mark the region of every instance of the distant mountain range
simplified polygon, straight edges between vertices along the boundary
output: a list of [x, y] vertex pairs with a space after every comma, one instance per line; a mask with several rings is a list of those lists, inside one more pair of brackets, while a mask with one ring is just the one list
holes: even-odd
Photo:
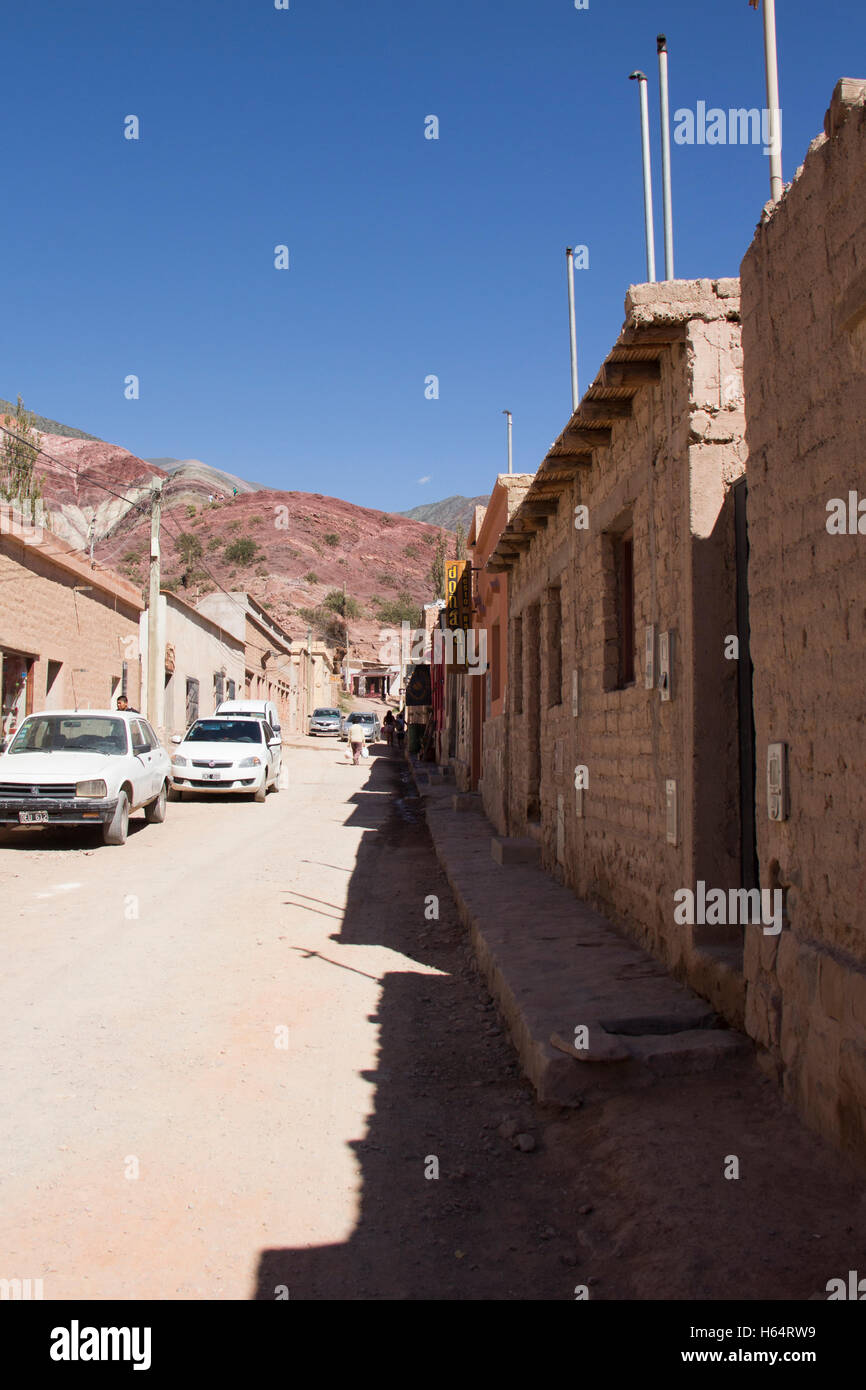
[[470, 498], [460, 495], [454, 495], [438, 502], [423, 504], [398, 514], [413, 520], [419, 521], [455, 532], [459, 523], [463, 525], [464, 533], [468, 534], [474, 515], [475, 506], [486, 506], [488, 499], [487, 495]]
[[[44, 433], [96, 442], [102, 442], [97, 437], [75, 428], [64, 425], [45, 417], [34, 415], [33, 417], [35, 428]], [[15, 404], [0, 398], [0, 418], [6, 415], [13, 415], [17, 408]]]

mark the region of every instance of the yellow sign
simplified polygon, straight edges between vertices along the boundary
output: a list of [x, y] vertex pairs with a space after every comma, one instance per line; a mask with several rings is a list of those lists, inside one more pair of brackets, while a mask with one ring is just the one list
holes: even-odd
[[451, 629], [459, 629], [468, 630], [472, 625], [471, 568], [466, 560], [446, 563], [446, 626]]

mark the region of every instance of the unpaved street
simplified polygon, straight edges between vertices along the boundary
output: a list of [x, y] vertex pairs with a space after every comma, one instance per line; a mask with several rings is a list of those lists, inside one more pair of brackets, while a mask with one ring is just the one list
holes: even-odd
[[[110, 849], [68, 833], [13, 832], [0, 842], [3, 953], [0, 1178], [0, 1278], [43, 1278], [45, 1298], [204, 1299], [571, 1298], [581, 1282], [598, 1298], [809, 1298], [856, 1264], [865, 1228], [859, 1186], [781, 1105], [772, 1086], [752, 1073], [695, 1078], [579, 1111], [541, 1110], [515, 1072], [512, 1051], [472, 963], [403, 762], [387, 752], [354, 769], [334, 741], [287, 748], [288, 787], [261, 806], [226, 798], [171, 805], [165, 826], [146, 826], [138, 815], [126, 847]], [[741, 1154], [741, 1180], [722, 1179], [724, 1155]], [[439, 897], [440, 920], [424, 920], [427, 895]]]

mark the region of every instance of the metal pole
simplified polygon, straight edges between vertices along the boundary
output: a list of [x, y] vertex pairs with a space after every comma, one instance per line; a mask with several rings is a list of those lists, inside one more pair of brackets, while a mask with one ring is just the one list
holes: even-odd
[[161, 712], [159, 708], [160, 674], [164, 667], [164, 655], [159, 651], [160, 616], [159, 612], [160, 598], [160, 528], [162, 489], [162, 480], [158, 479], [153, 482], [152, 493], [151, 536], [149, 586], [147, 672], [146, 716], [155, 727], [161, 722]]
[[572, 408], [573, 412], [578, 409], [579, 400], [576, 327], [574, 288], [574, 274], [573, 251], [569, 246], [566, 250], [568, 294], [571, 365]]
[[647, 76], [639, 69], [629, 75], [631, 80], [637, 80], [639, 85], [642, 147], [645, 220], [647, 279], [650, 284], [656, 282], [651, 175], [647, 86]]
[[307, 708], [305, 713], [306, 719], [312, 714], [313, 702], [313, 669], [312, 638], [311, 627], [308, 625], [307, 634], [307, 655], [308, 659], [307, 668]]
[[674, 280], [674, 273], [671, 179], [670, 174], [670, 132], [668, 78], [668, 57], [665, 34], [658, 34], [657, 40], [660, 92], [661, 149], [664, 221], [665, 280]]
[[[769, 114], [769, 146], [771, 201], [775, 203], [781, 199], [783, 192], [781, 145], [781, 112], [779, 101], [775, 11], [775, 0], [764, 0], [763, 11], [767, 103]], [[751, 7], [757, 8], [759, 0], [750, 0]]]
[[508, 469], [508, 474], [512, 474], [512, 465], [513, 461], [512, 450], [512, 415], [510, 411], [504, 410], [503, 411], [507, 418], [507, 447]]

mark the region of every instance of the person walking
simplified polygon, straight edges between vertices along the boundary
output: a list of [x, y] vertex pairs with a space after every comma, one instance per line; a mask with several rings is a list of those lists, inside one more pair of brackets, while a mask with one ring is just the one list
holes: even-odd
[[384, 717], [382, 728], [383, 735], [385, 743], [390, 746], [393, 738], [395, 722], [393, 712], [389, 709]]
[[398, 715], [395, 721], [395, 730], [397, 739], [398, 747], [402, 749], [404, 743], [406, 728], [406, 722], [402, 710]]
[[366, 734], [364, 725], [358, 720], [357, 720], [349, 726], [349, 743], [351, 748], [353, 764], [358, 765], [361, 760], [361, 755], [366, 739]]

